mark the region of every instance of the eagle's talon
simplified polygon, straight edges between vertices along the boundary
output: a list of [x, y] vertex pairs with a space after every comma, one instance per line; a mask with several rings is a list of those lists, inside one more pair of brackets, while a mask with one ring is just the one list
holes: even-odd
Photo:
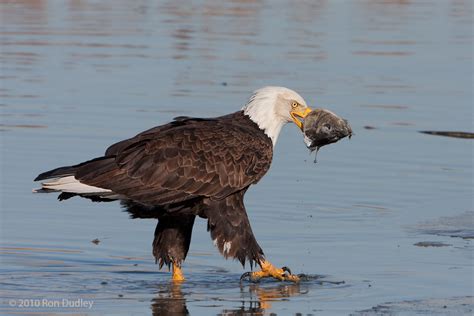
[[281, 268], [283, 271], [288, 272], [289, 275], [292, 275], [291, 269], [285, 266]]
[[285, 266], [281, 268], [277, 268], [267, 261], [263, 261], [259, 263], [261, 267], [261, 271], [250, 272], [246, 272], [240, 276], [240, 280], [242, 283], [242, 280], [247, 279], [251, 282], [257, 283], [263, 278], [273, 278], [280, 281], [290, 281], [296, 283], [300, 281], [300, 276], [292, 274], [290, 269]]
[[243, 273], [240, 277], [240, 282], [241, 282], [247, 278], [249, 278], [250, 281], [250, 272], [247, 272]]
[[296, 283], [300, 282], [301, 280], [301, 279], [300, 275], [288, 274], [289, 275], [284, 275], [283, 280], [286, 281], [290, 281]]
[[260, 277], [255, 277], [252, 272], [246, 272], [242, 274], [240, 278], [240, 282], [241, 282], [246, 279], [248, 279], [248, 281], [256, 283], [257, 282], [260, 280]]

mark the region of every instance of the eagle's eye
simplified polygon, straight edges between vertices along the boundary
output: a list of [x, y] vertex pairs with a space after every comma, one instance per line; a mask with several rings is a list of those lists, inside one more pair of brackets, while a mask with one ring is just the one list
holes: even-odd
[[295, 108], [298, 107], [298, 103], [295, 101], [293, 101], [291, 105], [293, 107], [291, 108]]

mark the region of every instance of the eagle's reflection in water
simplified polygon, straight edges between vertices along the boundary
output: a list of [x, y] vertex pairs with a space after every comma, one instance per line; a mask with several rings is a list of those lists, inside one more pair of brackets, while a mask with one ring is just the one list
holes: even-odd
[[[268, 285], [253, 284], [241, 286], [241, 297], [242, 299], [240, 308], [230, 309], [224, 309], [218, 315], [232, 316], [235, 315], [245, 315], [252, 316], [263, 315], [266, 309], [270, 309], [272, 301], [279, 301], [283, 299], [305, 293], [307, 291], [301, 291], [300, 284], [280, 284], [269, 287]], [[161, 290], [153, 300], [151, 305], [152, 315], [156, 316], [160, 315], [190, 315], [186, 305], [186, 299], [183, 293], [181, 283], [171, 283]]]
[[270, 287], [257, 284], [250, 284], [248, 287], [241, 286], [242, 299], [242, 306], [238, 309], [224, 309], [219, 315], [263, 315], [266, 310], [272, 307], [271, 303], [275, 301], [280, 301], [286, 298], [299, 295], [308, 291], [302, 291], [300, 287], [300, 283], [278, 283]]
[[160, 291], [157, 295], [152, 301], [151, 307], [153, 316], [164, 315], [162, 316], [173, 315], [189, 315], [189, 312], [186, 306], [186, 300], [181, 289], [182, 283], [170, 283], [166, 288]]

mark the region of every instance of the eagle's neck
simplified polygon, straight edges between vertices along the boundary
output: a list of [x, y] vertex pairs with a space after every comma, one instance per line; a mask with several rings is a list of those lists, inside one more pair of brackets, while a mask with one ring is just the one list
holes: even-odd
[[252, 100], [242, 109], [243, 113], [250, 118], [253, 122], [257, 124], [260, 129], [272, 140], [273, 148], [275, 146], [282, 127], [288, 122], [275, 114], [273, 106], [267, 106], [264, 104], [260, 104], [259, 100]]

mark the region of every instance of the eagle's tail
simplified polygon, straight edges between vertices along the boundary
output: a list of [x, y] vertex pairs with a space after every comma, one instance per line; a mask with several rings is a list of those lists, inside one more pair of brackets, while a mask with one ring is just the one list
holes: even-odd
[[80, 182], [75, 176], [78, 169], [88, 164], [100, 161], [101, 160], [106, 159], [106, 157], [101, 157], [77, 165], [61, 167], [42, 173], [35, 178], [34, 181], [41, 181], [41, 188], [32, 190], [35, 193], [42, 193], [61, 192], [58, 198], [60, 200], [64, 200], [77, 195], [83, 197], [88, 198], [94, 201], [108, 201], [117, 199], [117, 195], [113, 192], [111, 190], [88, 185]]

